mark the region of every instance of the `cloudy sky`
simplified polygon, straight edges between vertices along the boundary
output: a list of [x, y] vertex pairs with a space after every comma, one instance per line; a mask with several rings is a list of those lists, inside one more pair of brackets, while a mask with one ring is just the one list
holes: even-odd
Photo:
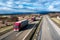
[[8, 12], [6, 11], [11, 12], [36, 12], [39, 11], [37, 12], [42, 11], [60, 11], [60, 0], [0, 0], [0, 12]]

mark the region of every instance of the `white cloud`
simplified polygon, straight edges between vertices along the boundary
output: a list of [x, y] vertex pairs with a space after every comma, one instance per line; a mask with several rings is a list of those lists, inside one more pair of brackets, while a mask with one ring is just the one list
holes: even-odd
[[54, 8], [53, 4], [52, 6], [51, 4], [48, 8], [49, 10], [53, 10]]
[[34, 10], [22, 9], [20, 10], [16, 11], [18, 12], [36, 12]]
[[13, 4], [13, 2], [12, 1], [8, 1], [5, 3], [9, 4]]
[[25, 8], [32, 9], [36, 9], [33, 7], [27, 7]]
[[0, 10], [13, 10], [10, 8], [4, 7], [0, 7]]
[[31, 4], [33, 3], [27, 2], [21, 2], [24, 4]]
[[0, 5], [4, 6], [5, 4], [1, 2], [0, 1]]
[[57, 6], [57, 8], [53, 8], [55, 7], [52, 5], [48, 7], [48, 10], [51, 11], [60, 11], [60, 8], [59, 10]]
[[[25, 6], [26, 9], [39, 10], [43, 10], [47, 9], [48, 10], [52, 10], [52, 11], [54, 10], [58, 11], [56, 10], [60, 10], [60, 0], [59, 1], [55, 0], [57, 1], [53, 0], [36, 0], [38, 1], [34, 0], [15, 0], [17, 1], [13, 0], [9, 0], [5, 2], [4, 3], [0, 2], [0, 5], [4, 6], [2, 8], [0, 7], [1, 10], [12, 10], [14, 7], [17, 12], [18, 8], [19, 10], [24, 8]], [[35, 2], [30, 2], [33, 1]], [[9, 8], [8, 9], [8, 7], [9, 7]]]
[[23, 5], [19, 5], [18, 8], [24, 8]]
[[60, 1], [54, 1], [49, 5], [48, 10], [51, 11], [60, 11]]
[[20, 4], [20, 1], [17, 1], [14, 3], [19, 4]]
[[51, 3], [51, 5], [55, 5], [60, 4], [60, 1], [54, 1]]
[[20, 1], [26, 2], [30, 2], [32, 0], [22, 0]]
[[33, 3], [33, 6], [40, 7], [43, 5], [38, 3]]
[[8, 7], [12, 7], [12, 5], [5, 5]]
[[6, 6], [11, 7], [13, 6], [13, 2], [14, 1], [10, 0], [6, 2]]

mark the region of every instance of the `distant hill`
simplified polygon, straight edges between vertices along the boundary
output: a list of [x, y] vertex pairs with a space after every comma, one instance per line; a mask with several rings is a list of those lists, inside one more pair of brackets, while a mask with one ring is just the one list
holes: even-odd
[[[19, 14], [22, 15], [22, 14], [43, 14], [44, 15], [44, 14], [49, 14], [49, 13], [60, 13], [60, 12], [52, 12], [52, 11], [40, 11], [40, 12], [7, 12], [7, 11], [4, 11], [2, 12], [2, 11], [0, 11], [0, 15], [19, 15]], [[5, 13], [4, 13], [5, 12]]]

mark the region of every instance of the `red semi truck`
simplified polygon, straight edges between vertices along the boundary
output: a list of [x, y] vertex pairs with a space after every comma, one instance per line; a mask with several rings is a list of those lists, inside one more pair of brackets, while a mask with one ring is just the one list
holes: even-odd
[[14, 23], [14, 31], [18, 31], [22, 29], [20, 28], [26, 27], [24, 26], [28, 25], [28, 20], [26, 19], [24, 20], [22, 20]]

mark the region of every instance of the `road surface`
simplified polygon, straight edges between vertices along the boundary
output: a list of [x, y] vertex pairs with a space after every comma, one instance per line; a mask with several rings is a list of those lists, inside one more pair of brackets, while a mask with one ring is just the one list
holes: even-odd
[[[52, 22], [51, 21], [49, 17], [50, 16], [45, 15], [44, 17], [43, 15], [43, 18], [42, 22], [43, 20], [42, 28], [41, 32], [39, 36], [41, 36], [37, 39], [40, 40], [60, 40], [60, 35], [59, 34], [60, 30], [58, 29], [59, 30], [55, 30], [57, 29], [56, 25]], [[49, 20], [50, 20], [50, 21], [49, 22]]]
[[[38, 40], [60, 40], [60, 28], [58, 28], [58, 26], [51, 20], [50, 20], [49, 16], [45, 15], [44, 14], [42, 21], [42, 26], [40, 27], [42, 27], [39, 33], [41, 35], [38, 36]], [[22, 40], [27, 34], [29, 32], [33, 26], [34, 25], [28, 25], [27, 27], [23, 29], [19, 32], [13, 32], [7, 36], [0, 40]], [[0, 36], [0, 38], [1, 38], [1, 37]]]
[[[40, 21], [36, 21], [36, 22], [29, 23], [29, 25], [24, 28], [19, 32], [16, 32], [12, 31], [11, 33], [1, 36], [0, 35], [0, 40], [22, 40], [33, 27], [35, 24], [39, 22]], [[5, 35], [6, 37], [4, 37]], [[8, 36], [6, 36], [6, 35], [7, 35]]]

